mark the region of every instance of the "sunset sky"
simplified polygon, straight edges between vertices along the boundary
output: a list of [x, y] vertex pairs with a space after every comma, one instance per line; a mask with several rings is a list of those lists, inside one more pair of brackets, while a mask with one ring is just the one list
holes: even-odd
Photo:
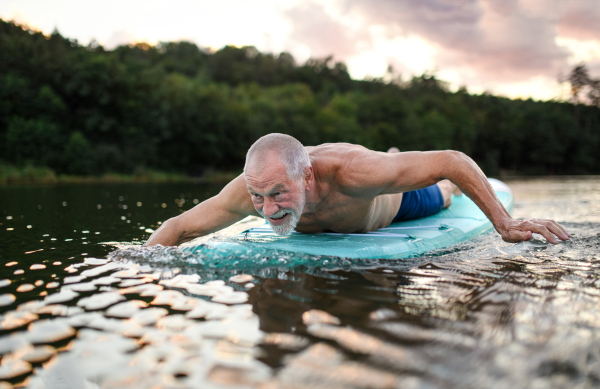
[[187, 0], [103, 0], [0, 0], [0, 17], [5, 20], [13, 20], [49, 34], [56, 28], [64, 36], [77, 39], [85, 45], [93, 39], [109, 49], [133, 42], [156, 43], [160, 41], [189, 40], [201, 47], [216, 50], [228, 44], [237, 46], [252, 45], [265, 52], [289, 51], [300, 64], [310, 57], [322, 57], [332, 54], [335, 60], [347, 63], [352, 78], [383, 77], [389, 64], [405, 79], [428, 72], [449, 83], [453, 89], [465, 84], [471, 93], [489, 92], [506, 96], [541, 99], [565, 98], [569, 91], [557, 83], [558, 78], [567, 74], [575, 64], [586, 63], [592, 76], [600, 78], [600, 0], [290, 0], [229, 0], [209, 1]]

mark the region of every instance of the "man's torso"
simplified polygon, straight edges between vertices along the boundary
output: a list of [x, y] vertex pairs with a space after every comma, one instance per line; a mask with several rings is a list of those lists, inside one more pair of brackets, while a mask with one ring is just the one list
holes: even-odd
[[325, 144], [319, 146], [307, 147], [314, 170], [318, 200], [314, 205], [314, 212], [304, 212], [296, 228], [298, 232], [311, 233], [330, 231], [345, 233], [352, 233], [372, 231], [389, 225], [399, 210], [402, 199], [402, 194], [368, 195], [353, 193], [347, 186], [347, 176], [352, 173], [348, 159], [355, 152], [369, 151], [361, 146], [346, 144]]

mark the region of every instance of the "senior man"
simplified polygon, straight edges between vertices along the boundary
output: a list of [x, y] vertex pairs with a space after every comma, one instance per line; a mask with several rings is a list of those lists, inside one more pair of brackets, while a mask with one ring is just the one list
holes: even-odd
[[250, 215], [263, 216], [277, 234], [285, 235], [295, 231], [305, 233], [316, 233], [328, 231], [343, 233], [358, 233], [376, 230], [396, 221], [428, 216], [450, 205], [453, 184], [474, 201], [490, 220], [503, 239], [509, 243], [530, 240], [533, 232], [540, 234], [551, 243], [558, 243], [557, 238], [568, 240], [571, 236], [555, 221], [537, 219], [521, 221], [512, 219], [495, 194], [486, 177], [473, 160], [461, 152], [452, 151], [404, 152], [376, 152], [357, 145], [342, 143], [305, 147], [293, 137], [282, 134], [269, 134], [256, 141], [248, 151], [243, 174], [234, 179], [217, 195], [199, 204], [186, 212], [163, 223], [145, 243], [149, 246], [159, 244], [171, 246], [220, 230]]

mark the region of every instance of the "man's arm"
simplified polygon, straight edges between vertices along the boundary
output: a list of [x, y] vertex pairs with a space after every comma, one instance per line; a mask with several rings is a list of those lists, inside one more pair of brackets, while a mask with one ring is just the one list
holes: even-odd
[[405, 192], [423, 188], [434, 184], [443, 179], [448, 179], [460, 188], [462, 192], [472, 199], [490, 220], [503, 239], [508, 242], [518, 242], [531, 239], [533, 233], [541, 234], [551, 243], [559, 243], [554, 235], [563, 240], [568, 240], [570, 236], [559, 224], [551, 220], [533, 219], [534, 220], [516, 221], [511, 217], [500, 202], [485, 175], [473, 160], [461, 152], [451, 151], [384, 153], [368, 151], [358, 151], [349, 166], [352, 178], [344, 186], [355, 188], [359, 191], [375, 191], [381, 194]]
[[206, 200], [180, 215], [167, 220], [153, 233], [144, 245], [149, 246], [159, 244], [170, 246], [178, 245], [197, 237], [206, 235], [224, 228], [250, 215], [260, 216], [255, 211], [242, 174], [226, 186], [218, 195]]

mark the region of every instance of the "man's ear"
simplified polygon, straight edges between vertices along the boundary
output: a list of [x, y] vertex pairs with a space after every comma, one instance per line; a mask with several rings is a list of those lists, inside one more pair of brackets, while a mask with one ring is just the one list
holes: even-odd
[[313, 170], [312, 166], [308, 166], [305, 170], [304, 177], [304, 182], [306, 190], [311, 190], [314, 185], [313, 174]]

